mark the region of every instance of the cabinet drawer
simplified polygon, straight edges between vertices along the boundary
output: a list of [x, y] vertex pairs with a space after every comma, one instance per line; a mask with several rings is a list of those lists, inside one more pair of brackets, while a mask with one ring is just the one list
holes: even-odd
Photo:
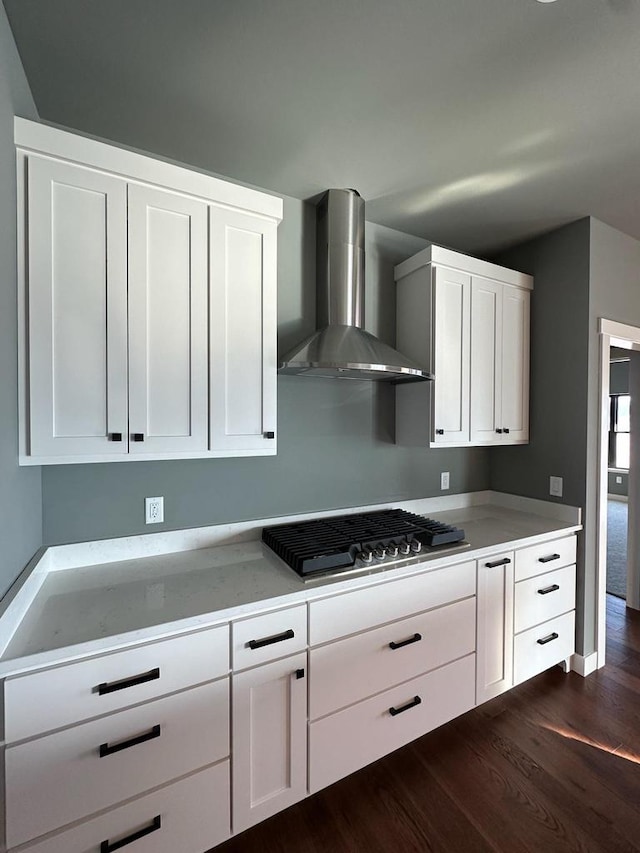
[[[98, 853], [104, 840], [113, 845], [131, 838], [130, 847], [124, 846], [120, 849], [134, 853], [199, 853], [227, 839], [230, 834], [229, 760], [214, 766], [83, 823], [69, 830], [23, 849], [24, 853]], [[150, 831], [134, 840], [132, 836], [146, 829]]]
[[310, 793], [315, 792], [450, 720], [474, 706], [475, 690], [475, 654], [460, 660], [345, 709], [310, 725]]
[[232, 623], [232, 664], [234, 672], [286, 656], [307, 649], [307, 609], [305, 604]]
[[422, 674], [475, 651], [476, 615], [476, 598], [473, 597], [324, 646], [312, 650], [310, 654], [310, 718], [315, 719]]
[[141, 793], [153, 787], [222, 759], [229, 754], [229, 677], [193, 689], [24, 743], [7, 747], [5, 753], [6, 781], [6, 825], [7, 847], [12, 847]]
[[532, 546], [516, 551], [515, 558], [515, 578], [517, 582], [551, 570], [576, 563], [576, 536], [572, 534], [566, 537]]
[[226, 625], [43, 671], [7, 679], [5, 683], [5, 722], [6, 742], [10, 743], [111, 712], [188, 687], [218, 678], [229, 671], [229, 628]]
[[315, 645], [353, 634], [433, 608], [475, 595], [476, 584], [475, 573], [475, 562], [468, 562], [396, 580], [337, 596], [309, 603], [310, 644]]
[[514, 683], [518, 684], [556, 664], [573, 654], [575, 649], [575, 612], [568, 613], [530, 629], [516, 636], [514, 643]]
[[534, 626], [574, 609], [575, 605], [575, 595], [576, 567], [572, 565], [519, 582], [515, 586], [515, 598], [514, 631], [517, 634]]

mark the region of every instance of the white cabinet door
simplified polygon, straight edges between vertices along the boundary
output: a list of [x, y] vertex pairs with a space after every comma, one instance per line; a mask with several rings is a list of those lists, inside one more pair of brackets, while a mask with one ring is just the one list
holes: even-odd
[[300, 654], [254, 668], [233, 676], [233, 697], [232, 726], [233, 832], [238, 833], [300, 800], [305, 797], [307, 790], [307, 712], [306, 653]]
[[472, 444], [500, 443], [502, 438], [501, 412], [502, 408], [501, 393], [502, 293], [503, 285], [497, 282], [474, 277], [472, 282], [471, 299], [471, 389], [470, 434]]
[[128, 191], [129, 215], [129, 412], [130, 452], [136, 454], [175, 452], [202, 452], [208, 449], [207, 430], [208, 402], [207, 301], [207, 224], [208, 206], [204, 203], [169, 192], [131, 184]]
[[435, 272], [434, 289], [434, 370], [435, 378], [433, 394], [432, 443], [437, 444], [456, 444], [469, 441], [469, 335], [471, 288], [471, 278], [467, 274], [444, 268], [437, 268]]
[[502, 363], [501, 367], [502, 385], [502, 410], [500, 426], [503, 430], [503, 442], [527, 441], [529, 437], [529, 403], [530, 291], [504, 285], [502, 303]]
[[127, 282], [126, 183], [114, 177], [60, 162], [32, 157], [28, 161], [28, 228], [29, 408], [30, 424], [28, 453], [33, 456], [120, 455], [127, 453]]
[[210, 410], [210, 449], [231, 451], [275, 453], [276, 409], [276, 235], [276, 223], [256, 216], [219, 207], [210, 207], [210, 349], [211, 353], [210, 376], [211, 401]]
[[480, 704], [496, 696], [513, 686], [513, 642], [514, 556], [512, 552], [493, 555], [478, 562], [477, 607], [477, 669], [476, 704]]

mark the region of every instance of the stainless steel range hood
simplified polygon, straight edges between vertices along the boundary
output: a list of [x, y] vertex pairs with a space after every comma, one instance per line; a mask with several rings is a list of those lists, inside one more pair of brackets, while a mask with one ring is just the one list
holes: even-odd
[[322, 198], [317, 209], [317, 317], [319, 329], [284, 356], [279, 367], [279, 373], [307, 376], [379, 380], [399, 383], [434, 379], [431, 374], [362, 328], [364, 315], [364, 201], [354, 189], [331, 189]]

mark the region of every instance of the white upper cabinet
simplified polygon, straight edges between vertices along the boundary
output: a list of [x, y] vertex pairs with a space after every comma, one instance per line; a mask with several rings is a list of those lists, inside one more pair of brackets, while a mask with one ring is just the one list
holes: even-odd
[[276, 453], [276, 344], [277, 226], [282, 217], [282, 201], [266, 194], [21, 119], [16, 119], [19, 200], [20, 460], [21, 464], [37, 464], [269, 454]]
[[396, 392], [396, 441], [401, 444], [439, 446], [461, 446], [522, 443], [528, 441], [529, 387], [529, 303], [533, 280], [528, 276], [436, 246], [431, 246], [396, 267], [397, 295], [397, 348], [435, 374], [435, 382], [397, 386]]

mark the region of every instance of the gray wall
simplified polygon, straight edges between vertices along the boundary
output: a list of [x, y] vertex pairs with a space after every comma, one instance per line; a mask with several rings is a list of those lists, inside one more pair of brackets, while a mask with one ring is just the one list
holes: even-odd
[[37, 118], [34, 103], [18, 57], [2, 3], [0, 3], [0, 595], [2, 595], [41, 544], [41, 478], [39, 469], [20, 469], [17, 464], [17, 373], [16, 230], [16, 174], [13, 138], [13, 121], [15, 113], [30, 118]]
[[[273, 458], [173, 461], [44, 467], [43, 474], [44, 542], [49, 544], [108, 537], [350, 506], [440, 494], [439, 472], [451, 471], [451, 493], [489, 488], [488, 449], [419, 449], [394, 446], [394, 389], [374, 383], [289, 377], [278, 378], [278, 455]], [[278, 289], [279, 351], [283, 352], [315, 328], [315, 207], [285, 197], [284, 218], [279, 230]], [[366, 327], [392, 344], [395, 336], [395, 289], [392, 266], [424, 247], [426, 241], [368, 223], [366, 230]], [[164, 495], [166, 524], [144, 527], [144, 496]]]
[[[628, 496], [629, 476], [627, 472], [620, 472], [608, 471], [608, 494], [613, 495]], [[616, 482], [617, 478], [621, 480], [621, 483]]]
[[[610, 394], [629, 394], [629, 361], [627, 356], [627, 360], [621, 361], [611, 362], [610, 367]], [[622, 471], [618, 472], [610, 471], [608, 475], [608, 493], [614, 495], [628, 496], [628, 473]], [[619, 478], [621, 482], [615, 482]]]
[[[535, 279], [531, 305], [531, 346], [530, 443], [524, 447], [496, 448], [491, 451], [491, 487], [497, 490], [580, 507], [585, 507], [587, 493], [585, 471], [587, 447], [589, 328], [589, 258], [590, 220], [585, 218], [513, 249], [495, 258], [498, 262], [533, 275]], [[583, 636], [587, 645], [593, 645], [594, 627], [591, 611], [585, 618], [585, 601], [592, 598], [591, 591], [587, 592], [584, 571], [584, 540], [580, 536], [579, 545], [577, 628], [578, 652], [583, 649]], [[563, 496], [560, 500], [549, 496], [549, 475], [557, 475], [563, 477]]]

